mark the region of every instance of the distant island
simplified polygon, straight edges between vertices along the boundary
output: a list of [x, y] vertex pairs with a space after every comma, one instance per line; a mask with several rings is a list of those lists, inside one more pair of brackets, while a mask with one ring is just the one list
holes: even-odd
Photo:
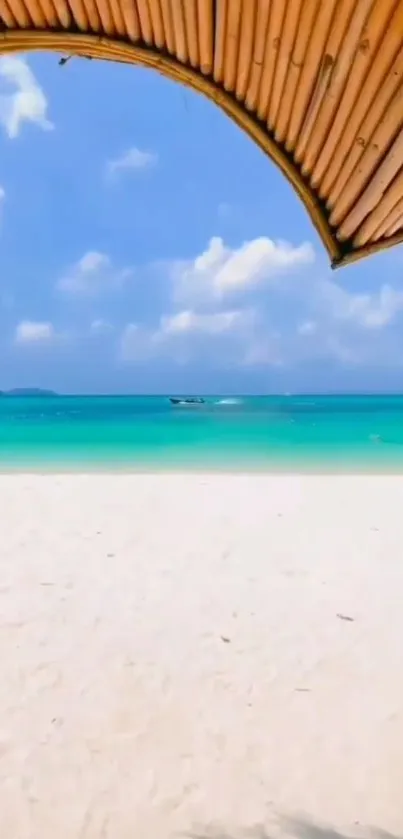
[[0, 397], [23, 397], [28, 396], [39, 397], [52, 397], [57, 395], [54, 391], [38, 388], [16, 388], [10, 390], [4, 391], [0, 391]]

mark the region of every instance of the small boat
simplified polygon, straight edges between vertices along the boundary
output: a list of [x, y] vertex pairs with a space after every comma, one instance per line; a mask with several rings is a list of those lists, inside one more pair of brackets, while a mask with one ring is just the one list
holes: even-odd
[[200, 397], [190, 397], [184, 398], [168, 397], [172, 405], [179, 406], [189, 406], [205, 404], [205, 400]]

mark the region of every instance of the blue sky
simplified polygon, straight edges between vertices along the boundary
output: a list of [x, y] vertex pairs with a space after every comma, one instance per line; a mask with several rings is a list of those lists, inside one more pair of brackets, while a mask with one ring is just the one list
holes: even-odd
[[150, 71], [103, 62], [73, 59], [60, 68], [57, 55], [32, 55], [0, 59], [0, 225], [1, 247], [0, 311], [0, 388], [37, 385], [65, 392], [266, 392], [340, 390], [391, 390], [403, 388], [403, 250], [398, 249], [333, 273], [326, 254], [303, 206], [281, 174], [256, 146], [211, 103]]

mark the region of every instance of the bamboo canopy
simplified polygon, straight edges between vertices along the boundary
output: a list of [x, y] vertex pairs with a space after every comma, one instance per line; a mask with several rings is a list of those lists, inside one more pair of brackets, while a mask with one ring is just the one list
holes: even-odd
[[304, 203], [335, 266], [403, 241], [403, 0], [0, 0], [0, 53], [44, 49], [147, 66], [208, 96], [247, 133], [283, 171]]

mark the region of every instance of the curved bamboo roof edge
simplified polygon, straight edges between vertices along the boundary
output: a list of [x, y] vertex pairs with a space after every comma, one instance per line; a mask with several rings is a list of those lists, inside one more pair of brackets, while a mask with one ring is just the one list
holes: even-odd
[[43, 50], [146, 66], [207, 96], [256, 142], [281, 170], [303, 202], [329, 254], [333, 268], [403, 242], [403, 0], [0, 0], [0, 54]]

